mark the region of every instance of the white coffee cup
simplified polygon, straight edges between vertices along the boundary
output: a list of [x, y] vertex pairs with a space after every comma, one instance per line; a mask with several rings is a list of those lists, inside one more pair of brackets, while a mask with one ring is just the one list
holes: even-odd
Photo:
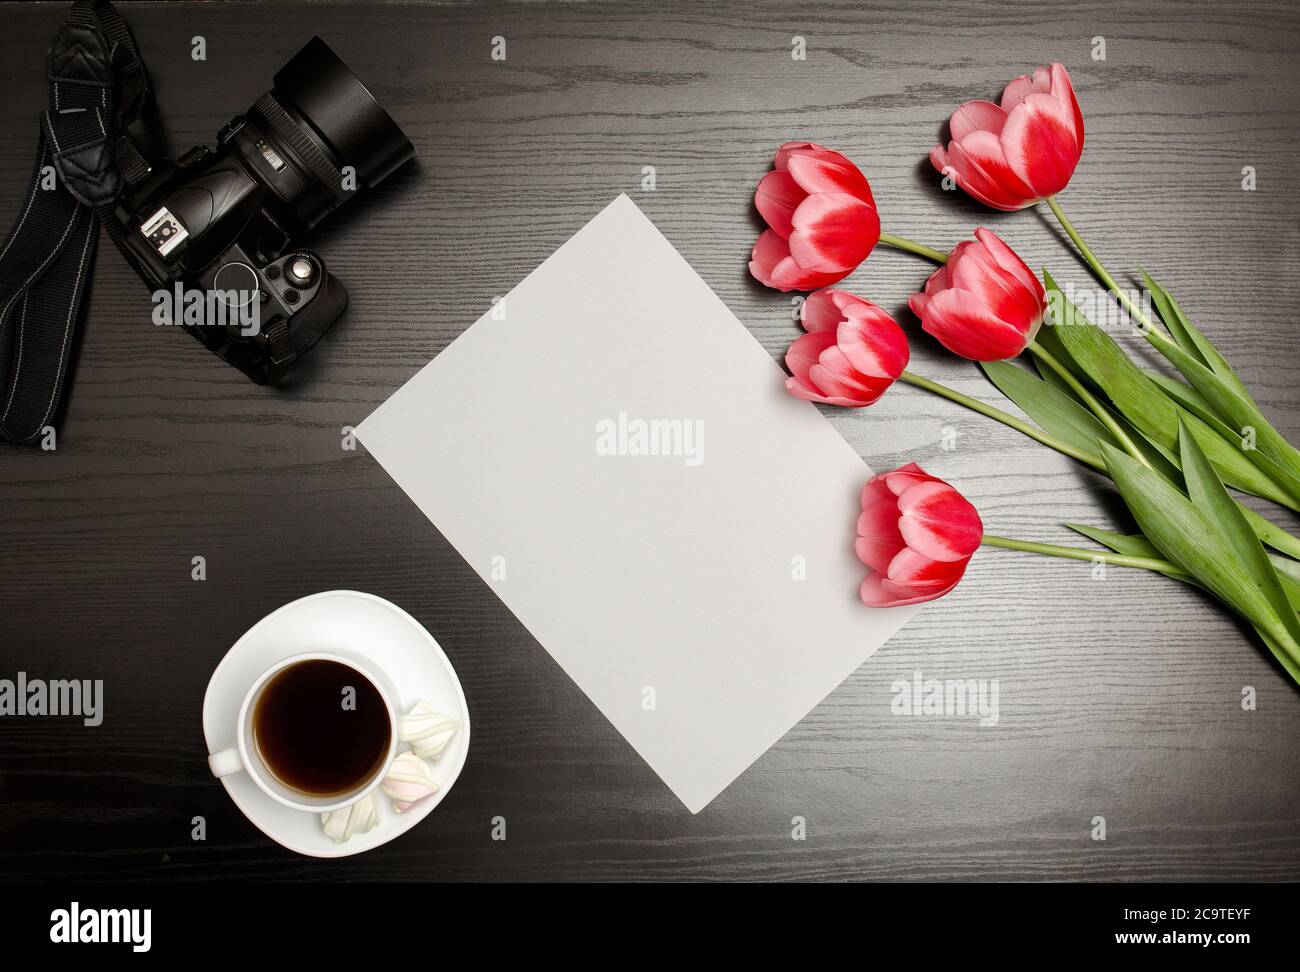
[[[223, 777], [245, 771], [257, 786], [273, 799], [292, 809], [314, 813], [325, 813], [344, 808], [366, 797], [380, 785], [397, 754], [400, 702], [395, 688], [387, 676], [367, 661], [353, 654], [336, 651], [302, 653], [281, 660], [260, 675], [246, 693], [239, 712], [235, 746], [210, 755], [208, 762], [214, 776]], [[316, 797], [289, 787], [280, 782], [265, 764], [254, 741], [253, 718], [257, 702], [269, 681], [280, 672], [299, 663], [314, 660], [332, 661], [347, 666], [372, 683], [383, 699], [390, 726], [388, 751], [378, 769], [364, 782], [345, 794]]]

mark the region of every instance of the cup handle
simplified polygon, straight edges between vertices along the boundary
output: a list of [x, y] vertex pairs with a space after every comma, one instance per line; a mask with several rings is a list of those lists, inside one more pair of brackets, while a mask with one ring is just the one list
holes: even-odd
[[220, 778], [245, 770], [244, 765], [237, 747], [232, 747], [210, 755], [208, 761], [211, 772], [216, 777]]

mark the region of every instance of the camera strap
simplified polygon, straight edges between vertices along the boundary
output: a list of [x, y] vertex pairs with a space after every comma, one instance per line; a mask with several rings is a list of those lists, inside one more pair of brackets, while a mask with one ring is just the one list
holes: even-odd
[[0, 252], [0, 438], [19, 443], [36, 442], [60, 418], [67, 391], [67, 378], [80, 334], [85, 295], [92, 274], [99, 225], [102, 221], [115, 243], [124, 231], [111, 208], [124, 180], [135, 182], [150, 170], [125, 131], [141, 115], [151, 96], [148, 76], [126, 23], [107, 0], [79, 0], [51, 45], [48, 58], [49, 106], [43, 113], [34, 171], [20, 215]]

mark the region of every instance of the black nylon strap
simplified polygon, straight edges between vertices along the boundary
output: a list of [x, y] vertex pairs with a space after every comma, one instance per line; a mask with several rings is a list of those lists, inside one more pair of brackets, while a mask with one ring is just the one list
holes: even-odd
[[78, 0], [51, 45], [48, 61], [50, 104], [42, 116], [37, 158], [24, 206], [0, 253], [0, 438], [19, 443], [36, 441], [59, 418], [67, 391], [67, 377], [80, 331], [85, 292], [93, 270], [95, 249], [101, 217], [116, 242], [123, 230], [111, 209], [123, 181], [116, 162], [123, 158], [128, 176], [137, 177], [148, 169], [143, 157], [124, 148], [126, 126], [137, 118], [151, 96], [148, 77], [128, 28], [108, 0]]
[[35, 442], [55, 417], [66, 389], [64, 381], [78, 332], [82, 299], [92, 268], [98, 226], [92, 210], [80, 204], [59, 181], [54, 188], [42, 188], [52, 157], [43, 134], [36, 166], [22, 213], [0, 253], [0, 371], [5, 377], [0, 396], [0, 436], [12, 442]]
[[124, 20], [108, 0], [74, 0], [69, 20], [71, 25], [88, 25], [97, 29], [107, 44], [111, 72], [118, 86], [113, 127], [119, 130], [141, 115], [152, 93], [148, 74], [133, 37]]

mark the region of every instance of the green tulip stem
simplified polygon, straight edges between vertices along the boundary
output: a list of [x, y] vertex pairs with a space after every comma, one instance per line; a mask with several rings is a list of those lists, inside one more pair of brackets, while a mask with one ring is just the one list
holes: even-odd
[[892, 234], [882, 232], [879, 236], [879, 242], [897, 249], [915, 254], [938, 264], [945, 264], [948, 258], [946, 254], [938, 250]]
[[[1064, 213], [1055, 197], [1047, 197], [1046, 203], [1097, 277], [1138, 323], [1143, 334], [1152, 345], [1163, 344], [1176, 347], [1177, 343], [1162, 329], [1155, 326], [1120, 288]], [[1238, 503], [1255, 533], [1263, 542], [1293, 557], [1300, 558], [1300, 538], [1283, 530], [1242, 504]], [[1031, 344], [1031, 350], [1043, 357], [1040, 349]], [[1120, 441], [1132, 455], [1125, 440], [1121, 437]], [[1052, 368], [1059, 374], [1065, 375], [1059, 368]], [[1138, 457], [1146, 464], [1146, 458]]]
[[1046, 198], [1047, 204], [1064, 230], [1073, 242], [1094, 273], [1111, 294], [1138, 324], [1141, 331], [1152, 343], [1163, 342], [1167, 344], [1175, 344], [1172, 338], [1154, 324], [1139, 307], [1117, 283], [1063, 212], [1055, 196]]
[[1102, 562], [1106, 564], [1144, 569], [1181, 576], [1188, 576], [1182, 568], [1169, 561], [1151, 558], [1123, 555], [1111, 552], [1060, 545], [1048, 544], [984, 534], [981, 543], [987, 546], [1090, 562]]
[[[984, 534], [981, 541], [982, 545], [1081, 561], [1151, 570], [1197, 586], [1204, 586], [1177, 564], [1161, 559], [1124, 555], [1112, 552], [1035, 542]], [[1300, 646], [1281, 621], [1256, 623], [1256, 630], [1278, 660], [1293, 678], [1300, 684]]]
[[[1110, 473], [1099, 457], [1085, 452], [1004, 411], [946, 386], [905, 370], [900, 376], [901, 380], [989, 417], [1109, 477]], [[1284, 530], [1238, 501], [1238, 506], [1255, 533], [1266, 545], [1300, 560], [1300, 538]]]
[[946, 386], [905, 370], [899, 376], [901, 380], [947, 399], [1002, 423], [1055, 450], [1104, 473], [1106, 469], [1100, 459], [1074, 447], [1069, 444], [1006, 412]]
[[1080, 382], [1076, 376], [1049, 352], [1036, 342], [1032, 342], [1027, 346], [1030, 351], [1062, 379], [1115, 438], [1124, 450], [1144, 465], [1150, 467], [1149, 461], [1111, 414], [1091, 392]]

